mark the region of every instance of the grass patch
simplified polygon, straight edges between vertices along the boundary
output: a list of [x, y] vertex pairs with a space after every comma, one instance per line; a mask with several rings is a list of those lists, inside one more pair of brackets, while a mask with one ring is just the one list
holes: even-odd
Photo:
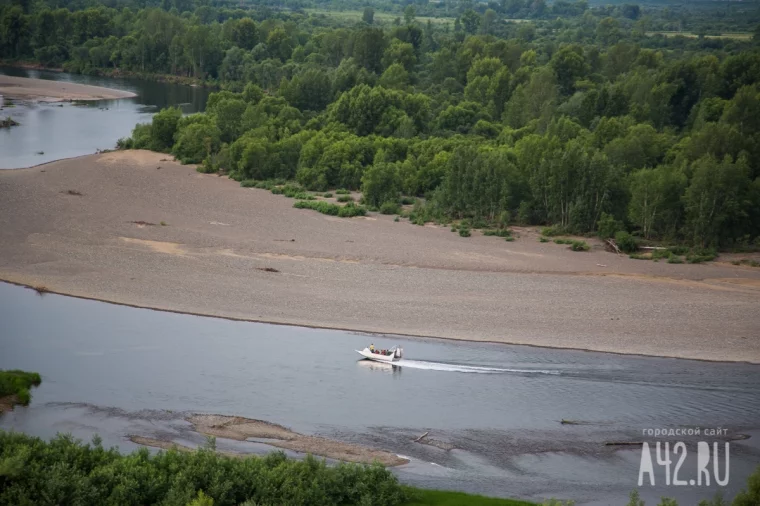
[[336, 198], [336, 201], [341, 203], [352, 202], [354, 201], [353, 197], [349, 195], [342, 194]]
[[550, 227], [546, 227], [542, 228], [541, 233], [542, 236], [547, 237], [552, 237], [562, 235], [565, 231], [561, 228], [556, 226], [552, 226]]
[[515, 241], [515, 238], [512, 236], [507, 236], [509, 237], [505, 237], [505, 241], [507, 242], [511, 242]]
[[716, 254], [691, 254], [686, 256], [686, 262], [692, 264], [702, 263], [711, 261], [716, 258]]
[[398, 203], [394, 202], [385, 202], [380, 206], [379, 211], [382, 214], [389, 215], [394, 214], [398, 214], [401, 209]]
[[549, 241], [549, 239], [543, 236], [540, 236], [539, 238], [539, 242], [544, 243], [550, 242]]
[[323, 197], [326, 198], [332, 198], [333, 196], [333, 194], [328, 192], [329, 193], [324, 193]]
[[493, 236], [502, 237], [506, 238], [511, 237], [511, 231], [507, 229], [487, 229], [482, 232], [484, 236]]
[[39, 374], [34, 372], [29, 372], [18, 370], [0, 370], [0, 397], [15, 395], [19, 404], [28, 405], [31, 399], [30, 388], [41, 385], [41, 378]]
[[323, 214], [341, 217], [365, 216], [367, 211], [365, 207], [356, 205], [352, 202], [343, 206], [322, 201], [304, 200], [298, 200], [292, 207], [302, 209], [311, 209], [319, 212]]
[[590, 251], [590, 245], [584, 241], [566, 238], [558, 238], [554, 239], [554, 243], [559, 244], [564, 244], [569, 245], [571, 250], [576, 251]]
[[406, 506], [460, 506], [464, 505], [471, 506], [534, 506], [536, 503], [515, 500], [496, 498], [492, 498], [479, 495], [468, 494], [460, 492], [433, 490], [414, 489], [409, 487], [404, 487], [407, 494], [410, 498], [409, 502], [402, 503]]
[[682, 264], [685, 262], [684, 261], [681, 256], [673, 255], [672, 255], [668, 258], [667, 262], [671, 264]]
[[760, 262], [757, 261], [752, 259], [748, 259], [744, 258], [746, 259], [735, 260], [731, 262], [734, 265], [744, 265], [752, 267], [760, 267]]
[[340, 195], [346, 195], [350, 194], [350, 191], [345, 189], [337, 189], [336, 191], [335, 189], [335, 194]]
[[651, 258], [652, 257], [647, 254], [631, 254], [630, 253], [629, 258], [639, 260], [650, 260]]

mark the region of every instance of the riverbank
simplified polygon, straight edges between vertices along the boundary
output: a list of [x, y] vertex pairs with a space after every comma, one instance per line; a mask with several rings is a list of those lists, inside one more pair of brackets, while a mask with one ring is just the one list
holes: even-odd
[[345, 219], [292, 208], [293, 200], [263, 190], [241, 188], [236, 182], [175, 163], [167, 155], [142, 151], [129, 151], [86, 156], [25, 169], [0, 172], [0, 279], [70, 295], [147, 308], [244, 320], [317, 327], [696, 359], [760, 363], [760, 269], [722, 264], [679, 265], [639, 261], [608, 253], [596, 242], [590, 252], [574, 252], [554, 243], [540, 243], [535, 229], [521, 229], [515, 243], [476, 234], [466, 239], [434, 225], [420, 227], [382, 215]]
[[135, 93], [103, 87], [56, 81], [9, 76], [0, 74], [0, 93], [3, 97], [12, 99], [49, 102], [66, 101], [85, 101], [109, 99], [115, 99], [135, 97]]

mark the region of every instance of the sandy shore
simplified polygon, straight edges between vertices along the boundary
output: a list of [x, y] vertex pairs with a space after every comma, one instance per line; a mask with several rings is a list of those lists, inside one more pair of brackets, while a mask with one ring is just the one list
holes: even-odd
[[134, 151], [85, 156], [26, 169], [0, 171], [0, 279], [28, 285], [43, 285], [55, 292], [137, 306], [246, 320], [354, 330], [713, 360], [760, 362], [760, 269], [720, 263], [681, 265], [634, 260], [606, 252], [596, 242], [590, 252], [572, 252], [564, 246], [538, 242], [536, 230], [519, 230], [520, 237], [512, 243], [478, 234], [464, 239], [442, 227], [421, 227], [386, 216], [344, 219], [292, 208], [293, 200], [263, 190], [245, 189], [227, 178], [200, 174], [157, 153]]
[[95, 86], [47, 80], [26, 78], [0, 75], [0, 95], [7, 98], [22, 100], [30, 100], [52, 102], [68, 100], [80, 101], [127, 98], [137, 96], [131, 92]]

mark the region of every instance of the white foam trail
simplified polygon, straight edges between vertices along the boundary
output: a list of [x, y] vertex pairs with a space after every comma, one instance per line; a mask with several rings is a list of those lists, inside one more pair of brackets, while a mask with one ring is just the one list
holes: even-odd
[[479, 366], [472, 366], [453, 364], [401, 359], [393, 364], [396, 365], [411, 368], [430, 370], [454, 372], [490, 374], [507, 373], [536, 374], [540, 374], [559, 375], [560, 371], [533, 369], [525, 369], [503, 368]]

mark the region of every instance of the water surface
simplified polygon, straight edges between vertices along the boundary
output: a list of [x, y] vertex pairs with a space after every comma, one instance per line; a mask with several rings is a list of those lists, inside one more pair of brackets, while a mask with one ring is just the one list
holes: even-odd
[[[60, 430], [88, 440], [98, 432], [106, 443], [128, 450], [136, 447], [124, 438], [129, 434], [166, 438], [189, 445], [204, 443], [183, 419], [187, 413], [199, 412], [238, 415], [279, 423], [299, 431], [387, 449], [411, 458], [413, 463], [394, 470], [403, 481], [417, 485], [537, 499], [552, 496], [571, 498], [585, 504], [625, 504], [629, 491], [636, 487], [641, 450], [604, 446], [605, 441], [642, 441], [642, 428], [721, 427], [755, 436], [745, 441], [731, 443], [731, 480], [727, 490], [729, 496], [745, 485], [747, 476], [760, 459], [758, 414], [760, 410], [760, 366], [716, 363], [510, 346], [362, 335], [344, 332], [231, 321], [137, 309], [53, 295], [38, 296], [34, 291], [0, 283], [0, 368], [18, 368], [41, 372], [44, 384], [34, 392], [33, 404], [0, 418], [0, 425], [48, 438]], [[384, 348], [400, 342], [407, 353], [399, 368], [360, 361], [354, 350], [371, 343]], [[662, 486], [662, 474], [656, 488], [642, 488], [642, 496], [652, 501], [662, 495], [676, 497], [689, 505], [712, 494], [713, 489]], [[449, 451], [411, 441], [428, 430], [433, 438], [456, 447]], [[267, 446], [220, 441], [241, 451], [266, 452]], [[695, 476], [695, 458], [689, 457], [680, 476]], [[562, 419], [578, 421], [579, 425], [560, 425]]]
[[112, 149], [119, 138], [128, 137], [136, 124], [149, 122], [153, 114], [162, 108], [172, 106], [180, 106], [185, 113], [204, 111], [209, 89], [135, 79], [94, 77], [40, 70], [34, 70], [0, 67], [0, 74], [100, 86], [134, 92], [138, 95], [133, 98], [81, 102], [37, 103], [0, 98], [0, 117], [10, 116], [21, 124], [15, 127], [0, 129], [0, 169], [27, 167], [55, 160], [94, 153], [98, 150]]

